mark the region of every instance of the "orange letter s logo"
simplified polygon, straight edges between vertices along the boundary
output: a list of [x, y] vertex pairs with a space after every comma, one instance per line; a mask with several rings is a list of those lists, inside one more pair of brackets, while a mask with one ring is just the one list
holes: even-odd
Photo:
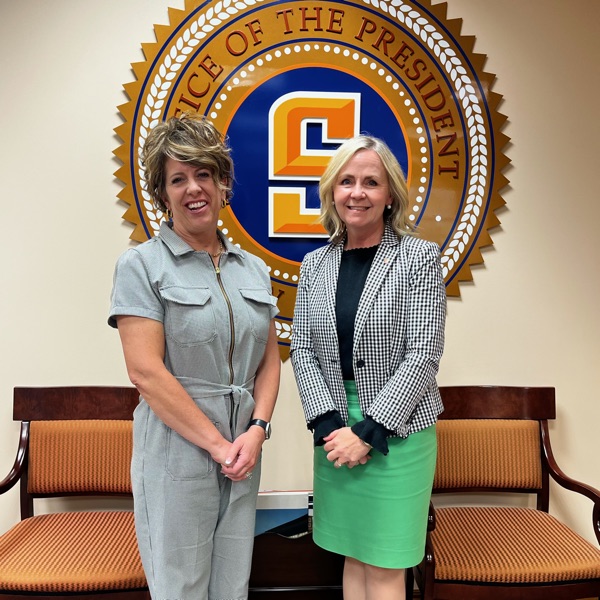
[[[360, 93], [309, 92], [296, 91], [282, 96], [272, 105], [269, 114], [269, 176], [271, 180], [290, 181], [317, 181], [322, 174], [334, 150], [309, 148], [307, 138], [308, 124], [321, 124], [322, 144], [339, 144], [359, 133], [360, 109]], [[319, 208], [308, 208], [306, 202], [306, 190], [304, 186], [288, 187], [269, 187], [269, 236], [326, 237], [326, 232], [318, 222]]]

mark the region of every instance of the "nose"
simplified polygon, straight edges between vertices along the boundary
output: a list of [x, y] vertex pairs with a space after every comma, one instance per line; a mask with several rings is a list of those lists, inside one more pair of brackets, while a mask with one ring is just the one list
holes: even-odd
[[365, 196], [365, 192], [363, 187], [360, 183], [356, 183], [353, 187], [351, 193], [351, 194], [353, 198], [361, 198]]
[[192, 194], [196, 193], [202, 189], [200, 183], [193, 177], [188, 180], [188, 193]]

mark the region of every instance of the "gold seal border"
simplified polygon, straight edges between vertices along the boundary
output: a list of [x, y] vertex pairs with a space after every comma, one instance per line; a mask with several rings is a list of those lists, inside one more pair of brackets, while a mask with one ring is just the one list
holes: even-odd
[[[476, 178], [469, 174], [470, 179], [493, 181], [487, 193], [487, 212], [483, 223], [479, 222], [480, 215], [475, 216], [481, 206], [481, 183], [471, 184], [467, 199], [473, 206], [464, 212], [449, 245], [443, 249], [442, 260], [445, 276], [452, 274], [451, 280], [446, 282], [448, 296], [460, 296], [459, 282], [472, 280], [471, 266], [483, 263], [481, 248], [493, 244], [489, 230], [500, 224], [495, 211], [505, 204], [499, 191], [509, 182], [502, 172], [510, 161], [502, 151], [510, 139], [500, 131], [507, 118], [496, 110], [503, 97], [491, 90], [496, 76], [483, 70], [486, 56], [473, 53], [475, 38], [461, 36], [462, 19], [447, 20], [447, 4], [431, 5], [428, 0], [409, 3], [398, 0], [388, 3], [372, 0], [363, 2], [382, 11], [387, 17], [391, 15], [435, 49], [440, 61], [437, 66], [448, 73], [456, 81], [457, 66], [460, 71], [462, 54], [466, 58], [477, 81], [485, 92], [485, 97], [478, 97], [471, 84], [472, 97], [475, 103], [484, 102], [489, 121], [485, 133], [494, 137], [494, 170]], [[156, 43], [141, 44], [146, 61], [132, 65], [136, 80], [123, 86], [130, 101], [118, 107], [125, 122], [114, 130], [124, 143], [114, 151], [122, 165], [115, 174], [125, 185], [117, 196], [129, 206], [122, 218], [134, 225], [130, 238], [138, 243], [148, 239], [134, 195], [135, 175], [132, 175], [136, 146], [132, 136], [144, 137], [139, 132], [150, 130], [154, 122], [164, 117], [160, 109], [168, 92], [169, 75], [173, 79], [177, 62], [181, 65], [183, 56], [233, 16], [249, 8], [266, 7], [279, 3], [260, 0], [249, 2], [233, 2], [226, 0], [206, 5], [202, 10], [197, 0], [186, 0], [184, 10], [169, 8], [169, 25], [155, 25]], [[155, 217], [151, 225], [155, 233], [164, 216], [156, 211], [146, 196], [143, 201], [143, 208]], [[297, 281], [297, 269], [290, 269], [291, 281], [277, 281], [280, 270], [276, 264], [272, 271], [274, 283], [286, 286]], [[428, 12], [448, 30], [444, 36], [423, 15]], [[132, 123], [137, 105], [143, 105], [143, 114], [135, 132]], [[459, 73], [459, 84], [461, 76], [467, 82], [457, 90], [463, 93], [469, 84], [469, 75]], [[290, 40], [289, 45], [304, 45], [304, 40]], [[226, 226], [235, 221], [223, 215]], [[291, 268], [295, 266], [285, 259], [280, 259]], [[190, 16], [194, 10], [194, 19], [189, 26]], [[470, 237], [476, 229], [477, 233], [474, 241]], [[205, 112], [210, 115], [212, 108], [207, 106]], [[154, 74], [153, 81], [147, 82], [147, 78]], [[454, 49], [447, 39], [456, 44]]]

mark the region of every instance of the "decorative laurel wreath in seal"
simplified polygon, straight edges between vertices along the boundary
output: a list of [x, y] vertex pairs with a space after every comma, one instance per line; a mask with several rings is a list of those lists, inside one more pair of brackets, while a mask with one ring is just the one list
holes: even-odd
[[410, 192], [410, 218], [422, 237], [438, 242], [448, 296], [459, 296], [459, 282], [472, 280], [471, 266], [483, 262], [481, 247], [493, 244], [488, 230], [499, 224], [495, 211], [505, 203], [499, 193], [508, 181], [502, 173], [509, 161], [502, 151], [509, 139], [500, 131], [506, 119], [496, 111], [502, 97], [491, 90], [495, 76], [483, 71], [485, 56], [473, 53], [474, 38], [461, 36], [461, 19], [447, 20], [445, 3], [433, 5], [429, 1], [333, 0], [302, 2], [295, 0], [227, 0], [204, 2], [186, 0], [184, 10], [169, 9], [170, 25], [155, 25], [156, 42], [142, 45], [146, 61], [132, 65], [136, 80], [123, 86], [130, 100], [119, 108], [125, 122], [115, 130], [123, 142], [115, 153], [122, 163], [116, 175], [125, 184], [118, 197], [129, 206], [123, 218], [134, 225], [130, 239], [141, 242], [155, 235], [166, 216], [156, 209], [147, 193], [139, 155], [149, 131], [160, 121], [188, 110], [204, 114], [230, 139], [236, 168], [233, 204], [222, 211], [219, 227], [234, 243], [263, 258], [268, 265], [280, 310], [277, 327], [282, 358], [287, 358], [300, 261], [305, 253], [327, 242], [318, 222], [317, 181], [332, 153], [342, 140], [362, 131], [385, 139], [405, 168]]

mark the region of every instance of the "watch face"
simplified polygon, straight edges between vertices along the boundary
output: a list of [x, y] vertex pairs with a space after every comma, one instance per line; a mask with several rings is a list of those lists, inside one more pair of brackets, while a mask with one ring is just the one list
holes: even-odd
[[266, 423], [265, 430], [265, 438], [268, 439], [270, 438], [271, 434], [271, 425], [270, 423]]

